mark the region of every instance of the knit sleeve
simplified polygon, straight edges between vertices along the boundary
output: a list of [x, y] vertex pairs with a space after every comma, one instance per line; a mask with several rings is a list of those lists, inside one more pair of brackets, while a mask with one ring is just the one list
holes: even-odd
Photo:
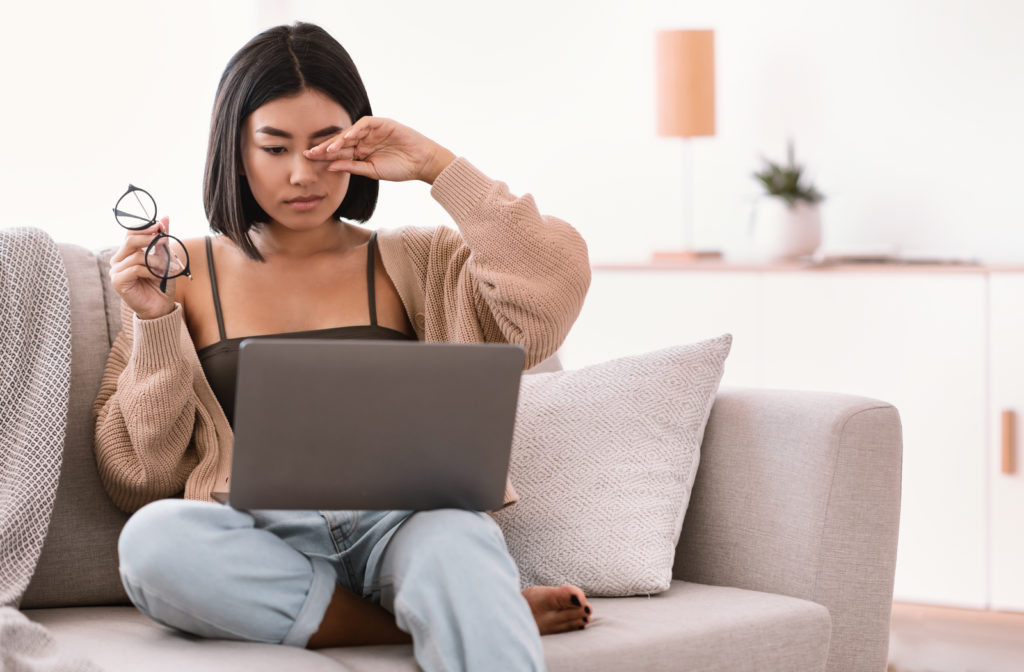
[[178, 305], [169, 315], [150, 320], [141, 320], [127, 307], [122, 310], [122, 328], [110, 352], [94, 408], [95, 419], [94, 449], [102, 482], [115, 504], [124, 511], [132, 512], [150, 501], [182, 492], [188, 477], [198, 463], [196, 452], [191, 446], [197, 405], [192, 369], [182, 352], [180, 333], [182, 326], [182, 307]]
[[424, 325], [426, 340], [505, 342], [521, 344], [527, 349], [527, 369], [553, 354], [564, 340], [581, 309], [591, 279], [587, 246], [578, 232], [564, 220], [541, 214], [531, 195], [519, 197], [511, 194], [506, 184], [489, 178], [461, 157], [448, 166], [435, 181], [430, 192], [454, 219], [459, 231], [444, 226], [432, 234], [426, 255]]

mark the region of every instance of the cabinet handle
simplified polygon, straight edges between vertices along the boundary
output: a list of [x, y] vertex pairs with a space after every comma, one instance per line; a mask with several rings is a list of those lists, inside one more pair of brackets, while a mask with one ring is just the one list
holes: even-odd
[[1001, 469], [1003, 474], [1013, 474], [1015, 471], [1014, 456], [1014, 450], [1016, 441], [1015, 434], [1015, 412], [1011, 410], [1005, 410], [1002, 414], [1002, 460]]

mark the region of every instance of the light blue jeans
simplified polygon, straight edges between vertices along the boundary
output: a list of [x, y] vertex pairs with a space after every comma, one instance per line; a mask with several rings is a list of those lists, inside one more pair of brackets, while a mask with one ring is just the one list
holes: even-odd
[[147, 616], [164, 625], [202, 636], [305, 646], [320, 625], [337, 584], [380, 605], [395, 615], [398, 627], [413, 637], [415, 659], [423, 670], [544, 670], [539, 631], [527, 603], [520, 594], [518, 573], [499, 528], [490, 516], [477, 512], [449, 509], [411, 513], [398, 511], [240, 511], [224, 505], [177, 499], [155, 501], [136, 512], [123, 528], [118, 545], [121, 579], [132, 602]]

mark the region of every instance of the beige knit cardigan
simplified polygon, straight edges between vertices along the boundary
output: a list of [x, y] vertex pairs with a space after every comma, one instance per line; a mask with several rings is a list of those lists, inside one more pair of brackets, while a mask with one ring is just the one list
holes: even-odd
[[[419, 340], [455, 342], [511, 342], [526, 347], [526, 369], [552, 355], [562, 342], [579, 313], [591, 279], [586, 245], [576, 230], [564, 221], [540, 214], [531, 196], [513, 197], [504, 183], [490, 179], [461, 157], [437, 176], [430, 193], [448, 212], [458, 227], [409, 227], [379, 230], [378, 243], [384, 267], [395, 286]], [[154, 500], [174, 496], [211, 501], [211, 492], [228, 490], [233, 436], [225, 415], [205, 377], [184, 320], [182, 307], [178, 304], [169, 315], [145, 321], [123, 306], [122, 328], [111, 349], [95, 405], [95, 452], [101, 478], [115, 505], [129, 513]], [[506, 485], [505, 505], [516, 501], [512, 483]]]

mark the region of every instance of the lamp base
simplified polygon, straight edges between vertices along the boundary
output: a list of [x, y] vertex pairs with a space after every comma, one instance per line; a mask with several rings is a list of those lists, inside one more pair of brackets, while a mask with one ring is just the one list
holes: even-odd
[[652, 256], [653, 263], [672, 263], [719, 260], [723, 257], [722, 251], [712, 250], [704, 250], [682, 249], [684, 250], [666, 251], [655, 251]]

